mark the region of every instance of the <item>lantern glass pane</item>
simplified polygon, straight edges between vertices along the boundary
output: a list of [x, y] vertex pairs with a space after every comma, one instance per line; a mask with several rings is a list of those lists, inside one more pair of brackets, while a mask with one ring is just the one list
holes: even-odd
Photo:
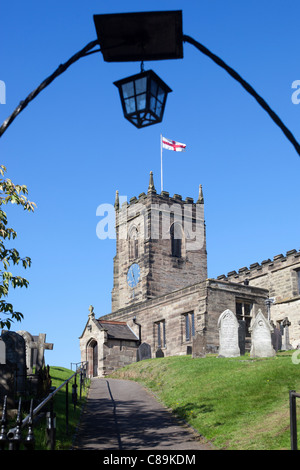
[[142, 78], [137, 80], [135, 80], [136, 94], [145, 93], [147, 89], [147, 78], [145, 77]]
[[133, 98], [129, 98], [124, 100], [126, 109], [126, 111], [128, 114], [134, 112], [135, 112], [135, 101], [134, 96]]
[[151, 94], [156, 97], [157, 91], [157, 83], [153, 80], [151, 80]]
[[150, 110], [155, 113], [156, 113], [156, 106], [157, 100], [152, 96], [151, 95], [150, 102]]
[[122, 85], [122, 90], [124, 98], [125, 99], [134, 96], [134, 89], [133, 82], [129, 82]]
[[160, 102], [163, 103], [165, 95], [165, 91], [160, 87], [158, 87], [158, 92], [157, 97]]
[[161, 118], [162, 110], [162, 103], [159, 103], [161, 102], [157, 100], [156, 105], [156, 113], [159, 118]]
[[137, 110], [140, 110], [145, 109], [146, 105], [146, 95], [144, 92], [143, 94], [137, 95], [136, 98], [137, 106]]

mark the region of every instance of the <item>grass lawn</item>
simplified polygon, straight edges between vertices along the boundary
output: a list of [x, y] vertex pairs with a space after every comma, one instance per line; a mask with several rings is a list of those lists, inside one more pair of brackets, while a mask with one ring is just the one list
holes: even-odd
[[[251, 358], [247, 355], [236, 358], [218, 358], [213, 355], [194, 359], [190, 356], [169, 357], [146, 360], [133, 364], [113, 373], [111, 377], [136, 380], [155, 393], [156, 397], [177, 415], [185, 420], [218, 449], [247, 450], [290, 450], [289, 390], [300, 392], [300, 365], [292, 362], [292, 351], [278, 353], [275, 358]], [[300, 411], [300, 399], [297, 399], [297, 417]]]

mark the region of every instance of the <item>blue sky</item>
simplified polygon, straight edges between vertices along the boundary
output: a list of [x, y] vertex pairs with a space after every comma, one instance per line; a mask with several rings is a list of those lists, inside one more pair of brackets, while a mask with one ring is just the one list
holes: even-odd
[[[79, 339], [87, 319], [89, 305], [93, 305], [97, 316], [110, 313], [115, 241], [97, 239], [96, 226], [100, 219], [95, 213], [100, 204], [113, 204], [116, 190], [129, 198], [147, 190], [150, 170], [154, 173], [155, 188], [160, 191], [160, 134], [186, 144], [188, 149], [183, 153], [163, 151], [164, 190], [197, 199], [199, 183], [203, 185], [207, 231], [208, 276], [215, 277], [299, 247], [299, 180], [300, 158], [291, 144], [262, 108], [223, 70], [189, 44], [184, 44], [184, 59], [145, 63], [145, 68], [154, 70], [174, 91], [169, 95], [163, 122], [140, 131], [124, 119], [114, 81], [139, 72], [139, 63], [106, 63], [100, 53], [81, 59], [50, 85], [19, 115], [0, 140], [1, 163], [7, 167], [7, 176], [17, 183], [28, 185], [30, 199], [38, 205], [36, 211], [29, 214], [14, 206], [8, 209], [9, 221], [19, 235], [14, 244], [21, 254], [32, 258], [32, 266], [28, 271], [16, 270], [30, 281], [30, 288], [12, 291], [9, 298], [24, 315], [24, 320], [14, 325], [12, 330], [24, 329], [35, 335], [46, 332], [48, 341], [54, 343], [54, 350], [46, 353], [46, 363], [68, 367], [80, 360]], [[62, 63], [96, 37], [92, 14], [164, 10], [183, 10], [183, 32], [202, 43], [240, 73], [265, 99], [299, 141], [300, 137], [300, 106], [292, 103], [292, 82], [300, 78], [299, 61], [300, 31], [295, 3], [289, 0], [254, 0], [245, 3], [238, 0], [176, 1], [64, 1], [12, 1], [2, 4], [0, 19], [0, 79], [6, 83], [6, 104], [0, 104], [0, 121], [4, 121], [21, 101]]]

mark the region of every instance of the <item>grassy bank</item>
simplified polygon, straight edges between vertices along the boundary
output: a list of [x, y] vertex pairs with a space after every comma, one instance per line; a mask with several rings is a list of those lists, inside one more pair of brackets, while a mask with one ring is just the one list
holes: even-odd
[[[189, 356], [159, 358], [138, 362], [116, 372], [111, 376], [117, 378], [131, 379], [141, 383], [147, 388], [153, 391], [160, 400], [177, 415], [184, 419], [202, 435], [220, 449], [261, 450], [290, 449], [289, 406], [289, 390], [300, 392], [300, 365], [292, 364], [292, 351], [279, 353], [274, 358], [252, 359], [247, 356], [236, 358], [218, 358], [214, 356], [208, 356], [204, 359], [193, 359]], [[299, 417], [300, 407], [300, 398], [297, 412]]]

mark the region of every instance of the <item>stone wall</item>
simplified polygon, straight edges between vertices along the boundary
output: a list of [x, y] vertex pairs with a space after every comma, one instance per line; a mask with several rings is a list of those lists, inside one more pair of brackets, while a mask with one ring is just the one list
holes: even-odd
[[207, 316], [206, 327], [207, 331], [206, 338], [208, 350], [215, 352], [219, 342], [219, 334], [217, 325], [219, 317], [224, 310], [228, 309], [236, 314], [236, 302], [247, 302], [253, 305], [251, 312], [252, 318], [255, 317], [260, 309], [267, 317], [267, 309], [265, 303], [265, 301], [268, 296], [268, 291], [265, 289], [259, 288], [255, 286], [241, 285], [231, 282], [211, 279], [207, 281]]
[[101, 320], [110, 320], [125, 321], [138, 334], [134, 320], [141, 325], [141, 341], [150, 345], [152, 353], [152, 357], [156, 357], [156, 352], [159, 348], [157, 334], [157, 326], [159, 322], [165, 322], [166, 345], [161, 348], [165, 356], [186, 354], [191, 351], [192, 343], [192, 335], [188, 341], [185, 336], [186, 314], [193, 314], [195, 332], [202, 332], [205, 328], [208, 351], [217, 352], [219, 345], [217, 322], [220, 315], [226, 308], [236, 311], [236, 300], [245, 301], [253, 303], [252, 315], [256, 315], [259, 309], [267, 316], [265, 300], [268, 296], [268, 290], [224, 281], [209, 279], [202, 282], [154, 299], [121, 309], [108, 315], [101, 317]]
[[136, 361], [137, 353], [137, 344], [133, 342], [118, 340], [108, 340], [103, 346], [103, 364], [102, 368], [101, 375], [105, 376], [113, 371], [123, 367]]
[[285, 255], [279, 254], [270, 259], [265, 260], [260, 263], [256, 262], [247, 267], [243, 267], [236, 271], [232, 271], [225, 275], [218, 276], [218, 280], [234, 282], [241, 284], [246, 282], [253, 286], [264, 288], [269, 290], [269, 297], [275, 299], [270, 309], [271, 319], [275, 324], [279, 324], [287, 316], [291, 323], [289, 331], [291, 344], [295, 349], [300, 343], [300, 327], [299, 323], [300, 319], [300, 251], [294, 250], [287, 251]]

